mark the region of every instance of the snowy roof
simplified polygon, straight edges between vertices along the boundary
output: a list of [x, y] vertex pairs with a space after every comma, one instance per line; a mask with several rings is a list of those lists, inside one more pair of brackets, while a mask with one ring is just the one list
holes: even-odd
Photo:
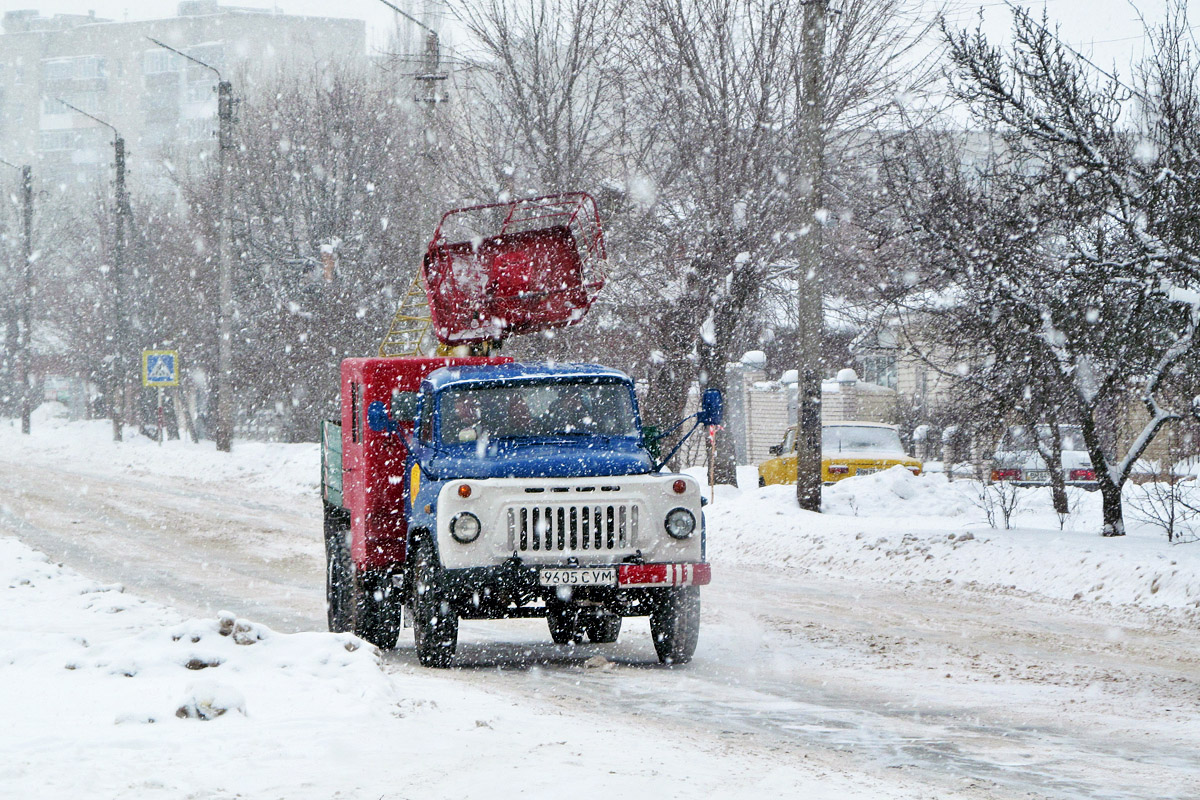
[[[854, 390], [859, 393], [872, 394], [894, 394], [895, 390], [891, 388], [877, 384], [865, 382], [861, 380], [857, 380], [854, 384]], [[840, 381], [827, 379], [822, 381], [821, 386], [821, 390], [823, 394], [836, 393], [840, 393], [842, 385]]]
[[454, 384], [472, 382], [524, 381], [550, 379], [567, 380], [571, 379], [616, 381], [629, 382], [630, 378], [624, 373], [609, 367], [594, 364], [517, 362], [513, 363], [486, 365], [448, 366], [434, 371], [426, 379], [435, 391]]
[[822, 428], [845, 427], [866, 428], [876, 428], [892, 430], [898, 430], [898, 426], [888, 424], [860, 421], [839, 421], [835, 422], [822, 423]]

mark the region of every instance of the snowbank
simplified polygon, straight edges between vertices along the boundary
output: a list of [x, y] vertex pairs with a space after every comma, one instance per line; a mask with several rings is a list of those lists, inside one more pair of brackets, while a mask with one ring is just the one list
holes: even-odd
[[92, 467], [98, 471], [179, 477], [205, 482], [246, 482], [266, 490], [312, 495], [319, 490], [320, 458], [319, 444], [311, 443], [289, 444], [235, 440], [232, 454], [219, 453], [212, 441], [169, 440], [160, 444], [142, 435], [132, 426], [125, 426], [121, 444], [112, 442], [112, 424], [109, 420], [69, 421], [66, 406], [54, 402], [42, 404], [32, 415], [31, 428], [36, 447], [26, 447], [30, 437], [21, 436], [18, 420], [0, 419], [0, 445], [21, 448], [40, 463], [54, 463], [69, 458], [74, 465]]
[[[649, 712], [645, 720], [522, 702], [489, 687], [488, 670], [476, 671], [483, 685], [471, 686], [473, 674], [383, 667], [378, 651], [351, 635], [324, 633], [283, 634], [228, 613], [212, 619], [182, 619], [172, 610], [126, 595], [121, 587], [94, 583], [5, 536], [0, 542], [0, 658], [0, 703], [6, 722], [0, 729], [0, 794], [6, 797], [174, 799], [185, 797], [305, 798], [410, 797], [549, 797], [561, 791], [565, 775], [573, 775], [572, 798], [628, 796], [736, 798], [752, 793], [794, 794], [818, 800], [914, 799], [924, 794], [892, 787], [868, 776], [836, 774], [803, 761], [783, 763], [760, 750], [731, 750], [710, 731], [677, 734], [665, 742]], [[546, 686], [557, 700], [571, 694], [571, 666]], [[681, 682], [687, 675], [668, 675], [664, 679]]]
[[[913, 475], [903, 468], [846, 480], [823, 488], [823, 514], [805, 513], [796, 508], [793, 486], [748, 488], [717, 487], [716, 501], [706, 509], [710, 561], [805, 569], [850, 579], [971, 583], [1071, 600], [1200, 608], [1200, 544], [1172, 546], [1158, 529], [1139, 523], [1127, 505], [1128, 536], [1114, 539], [1099, 538], [1100, 499], [1097, 493], [1070, 489], [1072, 513], [1061, 523], [1053, 511], [1049, 489], [1022, 489], [1011, 531], [991, 529], [981, 506], [984, 487], [975, 480], [947, 481], [944, 474]], [[218, 453], [211, 442], [174, 441], [158, 444], [127, 429], [124, 443], [113, 444], [108, 420], [67, 422], [65, 409], [51, 402], [36, 410], [33, 437], [22, 436], [15, 421], [0, 421], [0, 446], [20, 449], [25, 457], [49, 464], [65, 461], [101, 472], [176, 476], [200, 483], [236, 481], [249, 486], [310, 499], [318, 492], [319, 452], [318, 445], [236, 442], [232, 453]], [[758, 478], [753, 467], [739, 467], [739, 484], [752, 487]], [[690, 470], [704, 484], [708, 482], [703, 469]]]
[[739, 490], [724, 486], [707, 510], [710, 559], [718, 566], [721, 562], [772, 566], [862, 580], [901, 582], [936, 581], [978, 585], [1074, 601], [1200, 609], [1200, 545], [1171, 545], [1159, 529], [1138, 524], [1126, 508], [1129, 536], [1106, 540], [1098, 535], [1101, 502], [1097, 493], [1071, 490], [1072, 511], [1060, 529], [1048, 489], [1022, 489], [1011, 531], [989, 527], [981, 504], [984, 487], [974, 480], [947, 481], [944, 475], [915, 476], [900, 467], [882, 473], [849, 479], [824, 488], [821, 515], [798, 510], [792, 485]]
[[[386, 716], [395, 702], [394, 688], [379, 667], [375, 648], [349, 635], [303, 633], [286, 635], [226, 613], [219, 619], [179, 619], [175, 611], [126, 595], [120, 586], [98, 584], [54, 563], [9, 537], [0, 537], [0, 602], [7, 612], [0, 626], [0, 702], [6, 721], [0, 732], [0, 785], [15, 796], [76, 797], [181, 797], [197, 791], [207, 797], [228, 783], [246, 785], [238, 754], [263, 735], [296, 755], [284, 759], [299, 769], [300, 754], [311, 749], [311, 719], [322, 719], [331, 727], [341, 720]], [[130, 771], [127, 754], [139, 754], [156, 765]], [[258, 788], [265, 789], [280, 777], [265, 772]]]

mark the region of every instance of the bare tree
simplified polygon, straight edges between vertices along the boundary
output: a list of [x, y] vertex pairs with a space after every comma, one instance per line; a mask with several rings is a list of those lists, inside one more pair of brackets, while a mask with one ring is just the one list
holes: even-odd
[[[753, 329], [767, 282], [792, 252], [807, 223], [797, 219], [795, 199], [800, 196], [796, 123], [803, 102], [799, 64], [801, 3], [797, 0], [535, 0], [514, 6], [494, 0], [463, 0], [456, 8], [473, 35], [471, 57], [476, 67], [458, 77], [460, 102], [445, 118], [447, 179], [479, 198], [582, 188], [596, 193], [609, 227], [613, 269], [610, 289], [580, 329], [512, 346], [548, 354], [604, 353], [648, 380], [648, 420], [659, 424], [679, 418], [692, 380], [721, 384], [728, 355], [759, 336]], [[826, 124], [837, 152], [832, 172], [840, 175], [869, 130], [895, 108], [891, 100], [930, 75], [905, 59], [925, 27], [907, 20], [897, 0], [852, 0], [833, 21], [828, 41]], [[721, 479], [731, 480], [731, 460]]]
[[621, 35], [633, 0], [529, 0], [515, 4], [494, 0], [467, 0], [454, 6], [473, 38], [471, 57], [474, 68], [463, 73], [457, 83], [459, 91], [452, 108], [441, 119], [443, 132], [451, 146], [442, 150], [446, 175], [465, 193], [480, 198], [596, 189], [615, 176], [613, 167], [621, 158], [626, 110], [621, 100], [625, 78], [620, 49], [613, 39]]
[[[813, 189], [802, 181], [801, 119], [804, 106], [800, 2], [764, 3], [757, 0], [646, 0], [630, 57], [638, 72], [637, 103], [645, 112], [636, 129], [643, 146], [633, 174], [649, 188], [628, 227], [629, 240], [640, 244], [635, 259], [621, 276], [643, 302], [630, 312], [647, 321], [657, 359], [650, 373], [650, 407], [665, 419], [676, 415], [686, 394], [682, 389], [697, 375], [701, 384], [723, 382], [726, 363], [748, 345], [748, 329], [780, 264], [790, 261], [810, 227], [833, 222], [837, 214], [823, 209], [816, 220], [800, 218], [801, 200]], [[902, 20], [900, 4], [887, 0], [847, 2], [831, 22], [823, 72], [824, 126], [829, 153], [827, 194], [847, 208], [844, 193], [871, 131], [895, 109], [890, 100], [906, 90], [919, 91], [930, 74], [921, 70], [900, 71], [910, 51], [926, 30], [921, 24]], [[732, 481], [732, 451], [725, 449], [718, 461], [718, 480]]]
[[[1186, 231], [1200, 201], [1200, 163], [1197, 152], [1197, 73], [1190, 56], [1183, 7], [1179, 5], [1165, 27], [1155, 32], [1153, 54], [1143, 65], [1139, 88], [1131, 89], [1070, 50], [1044, 25], [1020, 10], [1014, 12], [1014, 43], [1008, 51], [992, 47], [980, 31], [948, 33], [954, 70], [953, 92], [967, 104], [980, 127], [998, 130], [1004, 146], [970, 177], [951, 160], [897, 160], [904, 170], [921, 169], [924, 197], [909, 192], [904, 215], [922, 241], [930, 292], [918, 295], [927, 311], [951, 308], [941, 339], [949, 342], [952, 330], [977, 352], [977, 362], [962, 361], [964, 377], [994, 390], [1012, 391], [1015, 378], [1036, 389], [1043, 404], [1075, 410], [1103, 497], [1103, 535], [1124, 535], [1120, 490], [1152, 438], [1166, 422], [1178, 419], [1189, 410], [1165, 402], [1167, 391], [1200, 350], [1196, 327], [1200, 324], [1200, 252]], [[1147, 421], [1126, 446], [1106, 426], [1135, 395], [1146, 409]]]
[[[58, 369], [96, 387], [99, 393], [94, 409], [105, 416], [113, 403], [121, 403], [124, 399], [112, 397], [113, 351], [112, 301], [113, 209], [106, 199], [108, 187], [101, 184], [84, 189], [67, 192], [60, 188], [41, 194], [34, 282], [38, 285], [33, 306], [33, 329], [44, 333], [34, 337], [35, 350], [41, 359], [53, 357]], [[136, 369], [130, 358], [125, 358], [115, 368]]]
[[[406, 290], [419, 263], [423, 240], [444, 202], [424, 160], [424, 136], [416, 110], [397, 88], [374, 74], [329, 66], [305, 76], [283, 76], [261, 84], [243, 105], [237, 130], [238, 146], [233, 172], [235, 269], [235, 384], [242, 421], [261, 415], [282, 417], [283, 434], [294, 441], [315, 436], [318, 419], [331, 411], [337, 390], [337, 366], [343, 357], [367, 355], [376, 349], [399, 294]], [[216, 258], [212, 172], [201, 172], [184, 180], [199, 249], [196, 262], [210, 273]]]
[[21, 256], [21, 233], [19, 228], [18, 197], [15, 175], [8, 175], [6, 165], [0, 166], [0, 201], [0, 266], [4, 269], [0, 279], [0, 324], [4, 332], [0, 354], [0, 414], [13, 417], [18, 413], [19, 401], [19, 387], [16, 362], [19, 346], [19, 335], [18, 278]]

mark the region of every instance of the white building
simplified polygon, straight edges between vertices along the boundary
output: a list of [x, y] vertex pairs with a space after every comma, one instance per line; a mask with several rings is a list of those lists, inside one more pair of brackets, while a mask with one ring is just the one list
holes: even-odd
[[12, 163], [31, 163], [38, 181], [84, 186], [111, 179], [113, 131], [62, 104], [61, 99], [113, 126], [126, 141], [128, 171], [144, 186], [165, 178], [164, 159], [187, 158], [215, 147], [216, 117], [216, 75], [152, 43], [152, 37], [219, 69], [225, 78], [234, 82], [234, 95], [243, 94], [256, 80], [282, 69], [310, 67], [332, 59], [366, 58], [366, 24], [360, 20], [285, 15], [267, 11], [218, 6], [216, 0], [190, 0], [178, 4], [177, 15], [166, 19], [121, 22], [79, 15], [44, 17], [31, 9], [5, 12], [0, 37], [0, 157]]

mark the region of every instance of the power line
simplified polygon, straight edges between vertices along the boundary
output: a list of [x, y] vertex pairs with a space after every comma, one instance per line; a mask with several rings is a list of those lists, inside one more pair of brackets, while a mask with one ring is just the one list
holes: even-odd
[[1011, 0], [1004, 1], [1015, 12], [1024, 13], [1027, 19], [1082, 61], [1089, 65], [1098, 72], [1111, 80], [1145, 102], [1151, 102], [1144, 95], [1121, 81], [1114, 75], [1096, 65], [1092, 60], [1085, 56], [1069, 44], [1063, 41], [1054, 33], [1045, 27], [1042, 23], [1038, 22], [1023, 9], [1018, 8]]

